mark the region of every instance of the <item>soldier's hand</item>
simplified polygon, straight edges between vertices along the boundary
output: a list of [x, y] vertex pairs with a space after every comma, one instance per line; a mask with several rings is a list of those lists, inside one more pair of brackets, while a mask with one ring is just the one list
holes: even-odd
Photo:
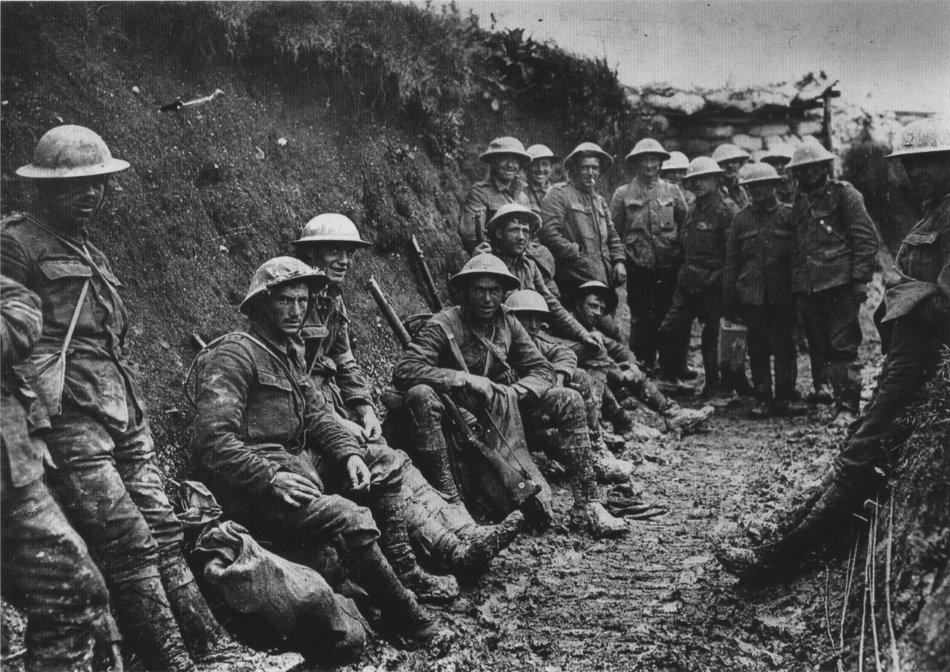
[[356, 455], [351, 455], [347, 460], [346, 465], [346, 469], [350, 483], [350, 490], [357, 492], [369, 490], [371, 475], [368, 467], [362, 458]]
[[486, 377], [468, 373], [464, 375], [463, 387], [466, 391], [475, 396], [487, 404], [490, 400], [494, 391], [493, 383]]
[[298, 507], [319, 496], [320, 492], [314, 483], [302, 476], [291, 472], [280, 471], [276, 473], [269, 483], [269, 489], [271, 493], [291, 506]]
[[489, 242], [483, 241], [476, 246], [473, 252], [473, 256], [479, 254], [490, 253], [492, 252], [492, 248]]
[[338, 416], [336, 419], [343, 427], [350, 434], [360, 442], [364, 442], [364, 438], [365, 428], [361, 425], [353, 421]]
[[620, 261], [614, 263], [614, 286], [621, 286], [626, 282], [627, 274], [624, 262]]
[[583, 343], [593, 350], [598, 350], [602, 351], [605, 349], [603, 343], [603, 336], [598, 332], [588, 332], [584, 338]]
[[366, 442], [375, 442], [382, 436], [382, 427], [373, 407], [369, 404], [360, 407], [361, 419], [363, 428], [362, 437]]

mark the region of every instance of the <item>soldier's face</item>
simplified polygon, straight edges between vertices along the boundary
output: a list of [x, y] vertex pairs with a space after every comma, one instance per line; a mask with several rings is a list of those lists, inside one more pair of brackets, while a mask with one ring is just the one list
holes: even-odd
[[78, 226], [84, 226], [90, 222], [101, 206], [107, 185], [107, 176], [92, 176], [90, 177], [46, 180], [39, 182], [40, 193], [46, 207], [57, 222]]
[[600, 159], [595, 157], [588, 157], [580, 160], [579, 164], [577, 165], [575, 178], [577, 186], [584, 190], [589, 191], [594, 189], [601, 175]]
[[480, 320], [489, 321], [497, 312], [504, 297], [504, 289], [500, 282], [492, 278], [477, 278], [468, 284], [466, 291], [467, 302], [469, 307]]
[[681, 184], [686, 171], [684, 170], [668, 170], [662, 172], [661, 177], [666, 180], [674, 184], [679, 185]]
[[528, 179], [532, 186], [541, 187], [545, 186], [552, 169], [552, 163], [550, 159], [546, 158], [542, 158], [534, 161], [530, 164], [526, 171]]
[[491, 164], [491, 170], [493, 177], [503, 182], [510, 182], [518, 177], [521, 167], [521, 162], [517, 156], [505, 154], [494, 158]]
[[535, 338], [544, 327], [544, 321], [541, 315], [534, 313], [519, 313], [517, 316], [519, 320], [531, 337]]
[[950, 152], [901, 157], [901, 162], [907, 174], [911, 189], [917, 199], [923, 200], [942, 196], [950, 192]]
[[794, 175], [798, 182], [804, 189], [809, 190], [816, 188], [822, 185], [826, 179], [829, 168], [829, 164], [823, 163], [807, 164], [799, 168], [793, 169]]
[[691, 191], [698, 197], [701, 197], [715, 192], [718, 187], [718, 178], [714, 175], [709, 176], [703, 176], [689, 179], [685, 181], [684, 186]]
[[648, 182], [654, 181], [658, 176], [662, 161], [659, 157], [650, 155], [637, 157], [635, 165], [635, 171], [638, 177]]
[[782, 157], [769, 157], [762, 159], [762, 162], [773, 166], [779, 175], [784, 176], [786, 172], [785, 167], [790, 160]]
[[263, 303], [263, 309], [264, 315], [270, 325], [278, 332], [286, 336], [292, 336], [298, 333], [302, 327], [304, 318], [308, 310], [309, 291], [306, 283], [301, 282], [281, 286], [268, 293]]
[[606, 310], [606, 304], [600, 296], [592, 294], [588, 294], [582, 298], [578, 305], [577, 314], [578, 319], [586, 329], [590, 329], [598, 319], [604, 315]]
[[514, 219], [506, 224], [500, 231], [500, 242], [502, 249], [513, 255], [520, 255], [526, 251], [531, 237], [531, 228], [529, 223], [519, 219]]
[[719, 162], [719, 166], [725, 173], [724, 177], [728, 180], [733, 180], [737, 178], [739, 169], [747, 160], [743, 158], [737, 158], [735, 159]]
[[341, 245], [320, 245], [311, 247], [308, 262], [325, 272], [330, 283], [339, 284], [343, 283], [356, 255], [356, 247]]
[[762, 182], [756, 183], [755, 182], [745, 185], [751, 199], [754, 203], [764, 203], [773, 200], [776, 186], [775, 183]]

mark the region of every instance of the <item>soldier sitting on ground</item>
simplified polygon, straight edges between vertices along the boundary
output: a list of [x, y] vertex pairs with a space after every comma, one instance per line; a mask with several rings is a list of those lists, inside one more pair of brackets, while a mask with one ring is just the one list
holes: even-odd
[[807, 556], [825, 537], [846, 531], [849, 515], [882, 490], [895, 459], [885, 448], [896, 445], [899, 434], [907, 430], [894, 420], [922, 395], [926, 382], [936, 369], [941, 351], [950, 341], [950, 128], [933, 119], [909, 123], [891, 157], [902, 161], [915, 194], [925, 207], [923, 217], [908, 233], [899, 247], [896, 263], [903, 280], [884, 294], [887, 311], [884, 320], [893, 327], [889, 348], [873, 397], [850, 428], [844, 445], [834, 461], [833, 468], [802, 506], [788, 515], [789, 524], [777, 537], [755, 548], [723, 547], [717, 554], [724, 568], [743, 577], [778, 578], [795, 571]]
[[[250, 330], [234, 332], [212, 342], [198, 355], [194, 365], [196, 409], [193, 444], [201, 474], [228, 516], [245, 526], [257, 538], [314, 551], [332, 543], [350, 577], [367, 592], [393, 630], [416, 642], [427, 643], [440, 633], [436, 622], [402, 583], [376, 541], [385, 545], [395, 562], [400, 562], [407, 541], [401, 493], [401, 465], [394, 451], [360, 443], [343, 428], [304, 370], [304, 344], [300, 335], [313, 293], [326, 286], [326, 275], [291, 257], [278, 257], [265, 262], [254, 274], [240, 310], [250, 318]], [[353, 501], [366, 502], [380, 522], [382, 536], [369, 511]], [[420, 584], [413, 567], [403, 572], [403, 577]]]
[[[648, 408], [663, 417], [668, 430], [681, 434], [698, 429], [712, 413], [712, 408], [706, 407], [698, 410], [683, 408], [663, 395], [641, 369], [632, 352], [620, 342], [601, 334], [607, 356], [585, 357], [578, 350], [580, 367], [588, 372], [595, 395], [601, 397], [604, 393], [604, 384], [598, 382], [602, 378], [605, 384], [619, 396], [632, 395]], [[609, 315], [615, 310], [617, 302], [616, 294], [602, 283], [589, 281], [579, 288], [574, 313], [582, 325], [593, 326], [605, 315]]]
[[442, 462], [437, 474], [427, 476], [453, 490], [450, 458], [442, 429], [443, 404], [437, 393], [450, 394], [463, 409], [486, 415], [497, 450], [504, 450], [525, 472], [537, 471], [535, 466], [519, 463], [524, 459], [531, 460], [525, 449], [525, 424], [542, 427], [553, 423], [559, 433], [555, 456], [566, 468], [574, 497], [573, 522], [596, 536], [613, 536], [627, 532], [624, 522], [611, 516], [598, 500], [585, 409], [579, 394], [574, 390], [554, 387], [556, 376], [552, 365], [542, 356], [518, 320], [501, 306], [504, 296], [521, 285], [494, 254], [478, 254], [450, 279], [450, 287], [460, 299], [460, 304], [436, 313], [418, 332], [394, 369], [394, 384], [406, 393], [406, 404], [414, 421], [413, 437], [416, 450]]
[[[748, 329], [748, 351], [756, 399], [752, 411], [753, 417], [763, 418], [770, 414], [783, 415], [798, 415], [806, 410], [796, 402], [797, 360], [794, 338], [796, 315], [791, 288], [791, 270], [794, 239], [789, 207], [778, 200], [776, 190], [784, 181], [770, 165], [763, 163], [748, 163], [740, 171], [740, 185], [746, 188], [750, 196], [750, 205], [737, 214], [727, 240], [725, 265], [723, 270], [724, 314], [732, 319], [744, 322]], [[773, 396], [771, 362], [773, 356], [775, 369], [775, 388]]]
[[[363, 369], [353, 354], [350, 341], [349, 321], [343, 295], [343, 288], [359, 249], [370, 247], [370, 243], [362, 240], [354, 223], [342, 214], [327, 213], [313, 218], [304, 226], [301, 237], [292, 244], [304, 261], [327, 275], [328, 286], [314, 296], [306, 322], [301, 332], [306, 347], [305, 367], [313, 383], [342, 424], [359, 442], [375, 451], [388, 451]], [[397, 450], [398, 459], [403, 462], [404, 497], [407, 501], [406, 519], [411, 538], [418, 540], [417, 546], [428, 550], [433, 562], [439, 566], [467, 576], [487, 570], [488, 562], [511, 543], [522, 527], [523, 515], [516, 511], [498, 526], [477, 526], [460, 501], [448, 502], [430, 485], [402, 451]], [[404, 584], [422, 597], [431, 591], [445, 595], [457, 593], [457, 587], [448, 584], [445, 577], [427, 577], [416, 565], [408, 548], [402, 547], [398, 556], [389, 558]]]

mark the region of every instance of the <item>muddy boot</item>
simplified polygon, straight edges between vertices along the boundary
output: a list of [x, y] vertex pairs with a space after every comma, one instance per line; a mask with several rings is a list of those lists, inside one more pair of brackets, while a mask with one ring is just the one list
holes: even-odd
[[771, 408], [771, 412], [775, 415], [783, 417], [792, 417], [806, 415], [809, 411], [808, 405], [795, 401], [790, 398], [776, 398]]
[[832, 403], [834, 400], [834, 393], [829, 383], [821, 383], [815, 387], [814, 390], [806, 395], [804, 400], [807, 404], [814, 405], [824, 405]]
[[230, 643], [230, 639], [211, 612], [205, 599], [198, 589], [194, 576], [182, 557], [178, 554], [159, 560], [159, 573], [172, 610], [177, 620], [182, 637], [196, 661], [200, 662], [203, 657], [215, 650]]
[[404, 587], [387, 561], [378, 545], [373, 544], [367, 548], [349, 554], [347, 568], [354, 581], [368, 593], [374, 604], [381, 609], [386, 622], [395, 633], [418, 645], [425, 645], [440, 637], [451, 633], [440, 627], [436, 619], [418, 603], [413, 593]]
[[749, 415], [752, 419], [761, 420], [768, 418], [772, 409], [772, 403], [767, 399], [759, 397], [754, 401], [749, 413]]
[[753, 548], [744, 548], [725, 546], [717, 551], [716, 556], [727, 571], [745, 579], [771, 580], [795, 572], [809, 554], [835, 529], [846, 529], [849, 515], [871, 491], [866, 487], [833, 481], [810, 506], [803, 516], [797, 513], [791, 515], [802, 519], [799, 523], [775, 541]]
[[705, 406], [700, 409], [685, 409], [680, 407], [676, 404], [671, 404], [662, 414], [666, 423], [667, 430], [677, 433], [681, 436], [696, 431], [702, 427], [714, 412], [713, 406]]
[[613, 538], [623, 536], [629, 533], [629, 528], [624, 519], [612, 516], [600, 502], [590, 501], [580, 505], [576, 504], [570, 513], [572, 526], [579, 531], [588, 533], [596, 539], [605, 538]]
[[524, 514], [519, 511], [515, 511], [510, 514], [499, 524], [490, 526], [479, 526], [473, 532], [462, 539], [452, 554], [452, 565], [454, 570], [467, 576], [476, 576], [485, 572], [491, 560], [512, 543], [524, 526], [525, 522]]
[[431, 485], [437, 489], [448, 502], [460, 502], [461, 498], [452, 472], [447, 444], [441, 428], [434, 429], [418, 430], [414, 432], [418, 449], [413, 455], [413, 461]]
[[610, 451], [600, 436], [596, 443], [592, 443], [593, 463], [595, 475], [598, 482], [603, 484], [622, 483], [627, 482], [633, 474], [634, 466], [631, 462], [615, 457]]
[[132, 648], [147, 670], [159, 672], [198, 672], [186, 648], [160, 578], [156, 575], [116, 581], [110, 586], [110, 598], [118, 620]]

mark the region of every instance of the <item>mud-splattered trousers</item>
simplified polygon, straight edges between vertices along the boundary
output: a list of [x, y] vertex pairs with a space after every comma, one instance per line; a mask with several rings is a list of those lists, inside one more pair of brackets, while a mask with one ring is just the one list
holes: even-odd
[[[639, 361], [651, 369], [654, 365], [658, 348], [659, 328], [673, 298], [678, 270], [682, 259], [682, 233], [690, 214], [681, 188], [662, 179], [651, 185], [644, 184], [637, 176], [615, 190], [610, 203], [611, 217], [624, 244], [627, 257], [627, 297], [630, 310], [630, 346]], [[685, 356], [681, 365], [685, 366]]]
[[[67, 355], [61, 413], [52, 418], [45, 440], [57, 469], [49, 475], [49, 484], [69, 520], [86, 541], [93, 558], [107, 580], [120, 625], [148, 668], [194, 669], [184, 644], [201, 653], [223, 637], [223, 632], [213, 618], [181, 554], [182, 528], [163, 490], [160, 471], [154, 460], [154, 445], [137, 382], [122, 351], [129, 319], [118, 291], [122, 284], [111, 272], [105, 256], [89, 242], [84, 231], [56, 232], [28, 217], [4, 227], [0, 255], [3, 271], [40, 295], [43, 307], [43, 335], [33, 355], [58, 353], [85, 284], [89, 284]], [[143, 613], [143, 601], [155, 605], [151, 613]]]
[[831, 180], [814, 192], [800, 192], [796, 195], [791, 214], [795, 235], [795, 249], [793, 258], [792, 289], [799, 297], [799, 305], [809, 349], [819, 369], [825, 368], [838, 405], [857, 412], [861, 386], [857, 357], [862, 338], [858, 317], [859, 304], [855, 299], [855, 286], [871, 281], [880, 239], [865, 208], [863, 197], [852, 185], [843, 181]]
[[926, 389], [925, 384], [937, 366], [940, 349], [950, 343], [950, 195], [925, 204], [924, 216], [906, 235], [898, 250], [896, 265], [906, 282], [889, 290], [885, 296], [887, 307], [884, 323], [892, 326], [890, 346], [872, 398], [850, 429], [845, 446], [834, 461], [835, 474], [839, 481], [855, 481], [869, 478], [875, 468], [885, 467], [889, 461], [885, 448], [897, 428], [895, 421], [901, 412], [917, 400]]
[[90, 558], [85, 544], [69, 523], [50, 494], [43, 479], [46, 448], [38, 434], [48, 425], [43, 408], [29, 388], [11, 366], [25, 358], [43, 332], [39, 298], [21, 285], [3, 276], [2, 281], [2, 387], [0, 445], [0, 559], [2, 596], [28, 615], [25, 666], [28, 671], [57, 671], [90, 670], [98, 623], [110, 618], [108, 594], [101, 574]]
[[723, 282], [724, 314], [740, 314], [748, 330], [748, 350], [753, 382], [757, 397], [763, 401], [772, 401], [773, 395], [771, 359], [775, 361], [775, 385], [774, 398], [781, 401], [791, 399], [795, 390], [797, 375], [796, 349], [794, 339], [797, 315], [791, 285], [791, 272], [794, 232], [792, 228], [789, 207], [774, 199], [770, 202], [750, 205], [737, 214], [727, 240]]

